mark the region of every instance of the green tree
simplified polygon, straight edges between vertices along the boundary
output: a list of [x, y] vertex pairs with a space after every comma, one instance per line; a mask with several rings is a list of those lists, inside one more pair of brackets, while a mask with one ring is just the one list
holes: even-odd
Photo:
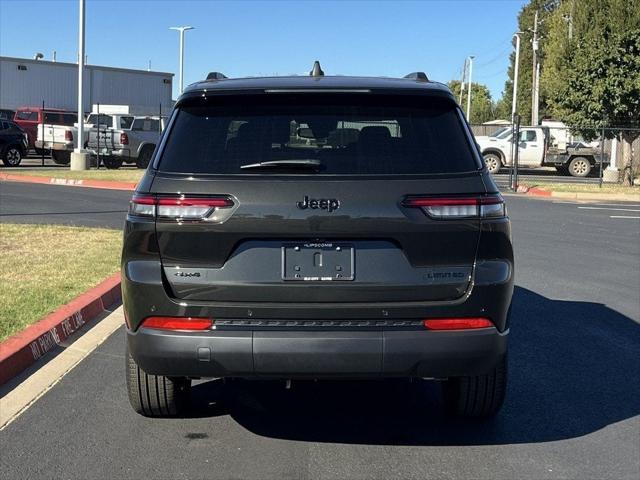
[[[600, 125], [608, 125], [620, 128], [609, 131], [608, 137], [620, 135], [623, 140], [624, 179], [626, 184], [631, 184], [633, 176], [631, 170], [632, 153], [631, 148], [632, 143], [640, 134], [640, 29], [608, 34], [604, 43], [595, 39], [577, 43], [577, 48], [570, 53], [567, 59], [573, 73], [565, 84], [558, 89], [554, 96], [554, 105], [561, 119], [585, 136], [593, 138], [598, 136], [598, 130], [589, 126]], [[639, 130], [626, 130], [634, 127]]]
[[[470, 121], [475, 124], [482, 123], [495, 119], [494, 111], [494, 107], [489, 89], [485, 85], [472, 82], [471, 86], [472, 94], [471, 98]], [[466, 112], [468, 85], [465, 84], [462, 101], [460, 97], [460, 80], [450, 80], [447, 84], [456, 97], [458, 101], [461, 101], [461, 106], [464, 112]]]
[[623, 143], [624, 182], [628, 184], [632, 182], [632, 143], [640, 134], [640, 130], [630, 131], [623, 128], [640, 128], [640, 9], [637, 2], [625, 0], [566, 0], [554, 11], [549, 20], [549, 32], [541, 87], [545, 93], [552, 114], [586, 137], [594, 138], [600, 134], [596, 127], [604, 124], [620, 128], [607, 131], [607, 137], [621, 136]]

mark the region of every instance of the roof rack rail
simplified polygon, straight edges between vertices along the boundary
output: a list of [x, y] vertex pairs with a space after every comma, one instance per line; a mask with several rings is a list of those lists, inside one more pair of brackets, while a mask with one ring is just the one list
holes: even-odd
[[324, 72], [321, 68], [319, 61], [316, 60], [309, 74], [310, 76], [315, 77], [324, 76]]
[[223, 80], [229, 78], [220, 72], [211, 72], [207, 75], [206, 80]]
[[409, 74], [404, 77], [406, 79], [412, 79], [414, 80], [428, 82], [429, 80], [427, 76], [424, 72], [418, 72], [413, 72]]

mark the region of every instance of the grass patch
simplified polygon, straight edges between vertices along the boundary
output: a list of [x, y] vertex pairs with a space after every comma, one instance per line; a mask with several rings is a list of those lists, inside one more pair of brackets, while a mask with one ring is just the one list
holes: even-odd
[[83, 171], [73, 171], [65, 169], [47, 170], [27, 170], [11, 171], [4, 169], [3, 173], [9, 173], [13, 175], [21, 175], [73, 179], [80, 179], [103, 180], [113, 181], [138, 182], [146, 171], [142, 169], [124, 169], [112, 170], [102, 169], [98, 170], [94, 169]]
[[541, 183], [531, 184], [527, 183], [527, 186], [541, 188], [546, 190], [562, 192], [573, 192], [596, 193], [634, 194], [640, 194], [640, 185], [628, 187], [617, 184], [603, 184], [601, 188], [596, 184], [555, 183]]
[[0, 341], [30, 325], [119, 270], [122, 236], [121, 231], [93, 228], [47, 225], [26, 225], [0, 224], [0, 295]]

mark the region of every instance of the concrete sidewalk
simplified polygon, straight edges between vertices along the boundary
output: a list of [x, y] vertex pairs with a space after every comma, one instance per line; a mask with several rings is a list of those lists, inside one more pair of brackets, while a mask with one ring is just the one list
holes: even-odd
[[89, 329], [77, 331], [55, 347], [53, 353], [44, 365], [37, 363], [0, 387], [0, 431], [56, 384], [65, 375], [77, 365], [120, 327], [124, 324], [124, 316], [122, 306], [112, 312], [106, 312], [91, 321]]

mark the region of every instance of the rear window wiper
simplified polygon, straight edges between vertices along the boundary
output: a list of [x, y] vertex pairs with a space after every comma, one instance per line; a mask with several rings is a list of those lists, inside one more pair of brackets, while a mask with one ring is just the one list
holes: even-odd
[[240, 169], [249, 169], [272, 168], [307, 168], [315, 170], [319, 170], [322, 166], [322, 161], [315, 159], [290, 159], [282, 160], [267, 161], [244, 165], [240, 166]]

